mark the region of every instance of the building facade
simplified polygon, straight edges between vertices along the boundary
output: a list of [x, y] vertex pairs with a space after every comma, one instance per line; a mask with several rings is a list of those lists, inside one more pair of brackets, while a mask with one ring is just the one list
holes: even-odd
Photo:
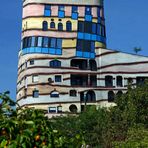
[[108, 106], [113, 105], [115, 94], [121, 94], [127, 91], [127, 86], [129, 82], [135, 85], [143, 82], [148, 75], [148, 58], [146, 57], [119, 52], [114, 50], [106, 49], [106, 36], [103, 0], [44, 0], [23, 0], [23, 7], [22, 30], [22, 45], [19, 54], [18, 70], [17, 93], [17, 101], [21, 107], [32, 107], [45, 110], [49, 113], [56, 113], [79, 112], [83, 111], [85, 105]]

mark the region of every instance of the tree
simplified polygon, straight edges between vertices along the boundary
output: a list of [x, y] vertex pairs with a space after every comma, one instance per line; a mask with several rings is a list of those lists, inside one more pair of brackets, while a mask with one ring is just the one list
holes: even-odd
[[137, 53], [143, 50], [140, 48], [134, 47], [134, 49], [133, 49], [136, 54], [139, 54]]

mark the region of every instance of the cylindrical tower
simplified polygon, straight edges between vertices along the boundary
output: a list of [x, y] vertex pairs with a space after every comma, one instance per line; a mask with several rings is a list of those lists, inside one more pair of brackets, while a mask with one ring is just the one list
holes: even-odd
[[28, 0], [23, 0], [22, 36], [22, 44], [21, 49], [19, 52], [18, 75], [17, 90], [17, 101], [21, 107], [33, 107], [46, 110], [50, 113], [79, 112], [83, 110], [86, 103], [90, 105], [95, 105], [99, 96], [96, 88], [98, 84], [97, 68], [98, 62], [97, 55], [99, 52], [99, 48], [104, 48], [106, 44], [105, 22], [104, 15], [103, 0]]

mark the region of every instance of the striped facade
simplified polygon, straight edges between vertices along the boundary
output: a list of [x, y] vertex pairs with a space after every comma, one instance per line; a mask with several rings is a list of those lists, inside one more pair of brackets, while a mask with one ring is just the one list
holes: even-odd
[[51, 0], [24, 0], [23, 5], [22, 32], [22, 44], [21, 49], [19, 52], [18, 75], [17, 88], [17, 101], [21, 107], [33, 107], [46, 110], [51, 113], [80, 112], [84, 110], [84, 105], [95, 105], [108, 106], [113, 105], [114, 97], [115, 94], [120, 94], [126, 92], [128, 83], [130, 82], [134, 85], [137, 83], [142, 83], [148, 75], [147, 65], [148, 67], [148, 58], [146, 57], [139, 56], [106, 49], [106, 37], [104, 13], [103, 0], [57, 0], [59, 1]]

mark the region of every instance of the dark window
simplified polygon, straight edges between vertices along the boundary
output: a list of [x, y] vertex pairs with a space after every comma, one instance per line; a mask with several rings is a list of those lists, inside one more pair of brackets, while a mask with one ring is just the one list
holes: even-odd
[[67, 21], [66, 24], [66, 31], [71, 31], [72, 29], [72, 25], [70, 21]]
[[82, 21], [78, 21], [78, 32], [84, 32], [84, 22]]
[[56, 47], [54, 48], [60, 48], [61, 50], [62, 46], [62, 39], [56, 39]]
[[31, 47], [32, 39], [32, 37], [28, 37], [27, 40], [27, 47]]
[[136, 80], [136, 84], [139, 85], [143, 85], [144, 84], [146, 79], [148, 78], [146, 77], [137, 77]]
[[99, 24], [97, 24], [97, 35], [101, 35], [101, 25]]
[[108, 94], [108, 102], [114, 102], [115, 96], [114, 92], [113, 91], [109, 91]]
[[70, 96], [76, 97], [77, 95], [77, 94], [76, 90], [70, 90]]
[[123, 79], [122, 81], [122, 76], [117, 76], [116, 78], [116, 82], [118, 87], [122, 87], [123, 85], [122, 83]]
[[38, 90], [34, 90], [33, 93], [33, 98], [38, 98], [39, 96], [39, 91]]
[[30, 60], [30, 65], [34, 65], [34, 60]]
[[45, 5], [45, 10], [50, 10], [51, 8], [51, 6], [49, 5]]
[[84, 32], [89, 33], [93, 32], [92, 31], [92, 22], [89, 22], [85, 21], [84, 24], [85, 28], [84, 26]]
[[94, 42], [93, 41], [85, 40], [79, 40], [78, 38], [77, 43], [77, 50], [85, 52], [94, 52], [94, 47], [95, 49]]
[[59, 11], [64, 11], [64, 6], [59, 6]]
[[95, 71], [97, 71], [97, 64], [95, 60], [89, 60], [89, 62], [90, 70]]
[[55, 38], [51, 38], [51, 40], [50, 47], [55, 48], [56, 46], [56, 39]]
[[87, 15], [91, 15], [91, 7], [87, 6], [85, 8], [85, 14]]
[[42, 47], [46, 47], [45, 48], [49, 47], [49, 38], [47, 37], [43, 37], [43, 43]]
[[59, 96], [59, 92], [55, 91], [53, 91], [52, 93], [51, 91], [50, 97], [53, 97], [58, 98]]
[[105, 76], [105, 86], [108, 87], [113, 87], [113, 77], [111, 76]]
[[[86, 95], [86, 102], [95, 102], [96, 100], [95, 92], [93, 91], [88, 91]], [[84, 101], [85, 101], [85, 100], [84, 99]]]
[[72, 67], [76, 67], [80, 69], [85, 70], [87, 69], [87, 60], [83, 59], [72, 59], [71, 61], [71, 65]]
[[23, 48], [27, 48], [27, 38], [24, 38], [23, 41]]
[[61, 75], [55, 75], [55, 82], [61, 82], [62, 80]]
[[106, 35], [105, 30], [105, 26], [101, 26], [101, 36], [105, 37]]
[[89, 86], [91, 86], [96, 87], [97, 85], [97, 76], [95, 75], [90, 75], [90, 79]]
[[50, 28], [55, 28], [55, 23], [53, 22], [50, 23]]
[[77, 106], [72, 104], [72, 106], [71, 104], [69, 108], [70, 112], [75, 113], [77, 112]]
[[72, 12], [75, 13], [78, 11], [78, 7], [76, 6], [72, 6]]
[[100, 7], [98, 7], [97, 10], [97, 16], [100, 17]]
[[95, 34], [96, 34], [97, 30], [97, 24], [96, 23], [92, 23], [92, 33]]
[[50, 62], [50, 67], [61, 67], [61, 61], [55, 60], [51, 61]]
[[47, 21], [43, 21], [42, 28], [43, 31], [47, 31], [48, 29], [48, 25]]
[[59, 31], [63, 31], [63, 24], [62, 23], [58, 23], [58, 29]]

